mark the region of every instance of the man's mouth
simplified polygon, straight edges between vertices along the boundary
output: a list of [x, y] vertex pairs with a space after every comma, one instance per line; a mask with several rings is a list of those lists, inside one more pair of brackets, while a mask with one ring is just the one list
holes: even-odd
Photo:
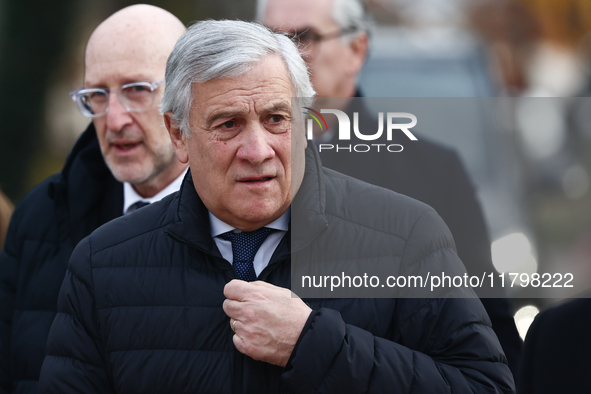
[[253, 183], [256, 182], [263, 182], [271, 180], [275, 177], [272, 176], [267, 176], [263, 177], [252, 177], [240, 179], [239, 182]]
[[112, 144], [117, 150], [122, 151], [128, 151], [138, 146], [139, 146], [140, 143], [130, 143], [126, 142], [128, 143], [116, 143]]

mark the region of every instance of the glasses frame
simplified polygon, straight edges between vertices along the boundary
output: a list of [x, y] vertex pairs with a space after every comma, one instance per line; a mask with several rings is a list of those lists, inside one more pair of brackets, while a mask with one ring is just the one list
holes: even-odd
[[[317, 44], [324, 41], [341, 37], [355, 32], [359, 30], [357, 27], [352, 26], [338, 30], [333, 32], [324, 34], [320, 34], [310, 29], [307, 29], [300, 33], [287, 34], [289, 38], [296, 39], [301, 42], [310, 42], [314, 44]], [[302, 37], [308, 34], [312, 38], [303, 40]]]
[[[115, 93], [117, 96], [119, 101], [128, 112], [143, 112], [153, 107], [154, 99], [154, 93], [159, 86], [165, 81], [165, 78], [150, 82], [135, 82], [123, 85]], [[107, 114], [109, 110], [109, 99], [111, 92], [109, 89], [99, 88], [86, 88], [82, 86], [70, 92], [70, 96], [77, 106], [82, 115], [89, 118], [96, 118]], [[142, 86], [149, 87], [152, 95], [151, 103], [145, 108], [137, 109], [128, 107], [125, 99], [122, 99], [121, 92], [125, 89], [134, 86]], [[100, 92], [105, 94], [107, 101], [105, 111], [97, 114], [92, 113], [82, 102], [81, 97], [85, 93]]]
[[[340, 29], [339, 30], [324, 34], [320, 34], [309, 28], [304, 29], [303, 31], [299, 33], [293, 32], [275, 31], [275, 33], [284, 35], [294, 42], [299, 48], [302, 55], [309, 60], [315, 58], [318, 52], [319, 45], [321, 42], [345, 36], [345, 35], [354, 33], [360, 30], [357, 26], [350, 26], [349, 27]], [[310, 36], [309, 38], [303, 39], [306, 35]]]

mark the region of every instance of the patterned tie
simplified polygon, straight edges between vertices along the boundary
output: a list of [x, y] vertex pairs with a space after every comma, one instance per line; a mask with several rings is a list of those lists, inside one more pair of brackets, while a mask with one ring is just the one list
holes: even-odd
[[125, 214], [128, 214], [133, 212], [141, 208], [150, 204], [149, 202], [143, 201], [139, 201], [129, 206]]
[[234, 232], [232, 231], [219, 235], [219, 237], [232, 243], [233, 265], [239, 279], [244, 280], [249, 282], [257, 279], [253, 264], [256, 253], [268, 235], [276, 230], [264, 227], [251, 232]]

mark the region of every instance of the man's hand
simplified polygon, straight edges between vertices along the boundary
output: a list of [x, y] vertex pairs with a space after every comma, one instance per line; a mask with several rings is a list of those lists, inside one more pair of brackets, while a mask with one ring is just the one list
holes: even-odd
[[242, 353], [254, 359], [283, 367], [287, 364], [299, 336], [312, 310], [299, 298], [293, 298], [290, 290], [272, 285], [262, 281], [248, 282], [237, 280], [233, 280], [224, 287], [224, 294], [227, 298], [223, 304], [224, 311], [230, 318], [230, 324], [235, 333], [233, 341], [237, 349]]

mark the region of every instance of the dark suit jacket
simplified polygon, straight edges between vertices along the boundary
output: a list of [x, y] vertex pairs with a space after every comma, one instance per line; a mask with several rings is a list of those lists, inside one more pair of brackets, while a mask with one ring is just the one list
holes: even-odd
[[[496, 272], [492, 263], [489, 235], [480, 205], [476, 197], [474, 188], [456, 152], [422, 137], [414, 129], [410, 131], [417, 136], [418, 141], [412, 141], [402, 132], [393, 133], [393, 141], [383, 141], [384, 137], [377, 141], [355, 141], [352, 132], [350, 141], [339, 141], [336, 132], [329, 144], [342, 146], [377, 143], [399, 144], [405, 147], [401, 153], [391, 153], [383, 150], [379, 152], [361, 153], [333, 149], [321, 151], [321, 159], [324, 166], [365, 181], [406, 195], [428, 204], [435, 209], [447, 224], [455, 240], [457, 251], [469, 274], [481, 277], [483, 273]], [[511, 370], [516, 375], [519, 366], [522, 344], [509, 305], [502, 292], [494, 293], [500, 289], [488, 289], [487, 297], [493, 296], [498, 298], [481, 298], [508, 359]], [[374, 133], [377, 129], [376, 116], [372, 116], [364, 105], [359, 105], [360, 101], [356, 101], [345, 111], [353, 123], [353, 112], [359, 112], [359, 129], [364, 134]]]
[[557, 393], [574, 394], [591, 392], [591, 298], [581, 298], [547, 310], [539, 314], [530, 327], [525, 341], [521, 372], [520, 376], [519, 393], [553, 394]]

